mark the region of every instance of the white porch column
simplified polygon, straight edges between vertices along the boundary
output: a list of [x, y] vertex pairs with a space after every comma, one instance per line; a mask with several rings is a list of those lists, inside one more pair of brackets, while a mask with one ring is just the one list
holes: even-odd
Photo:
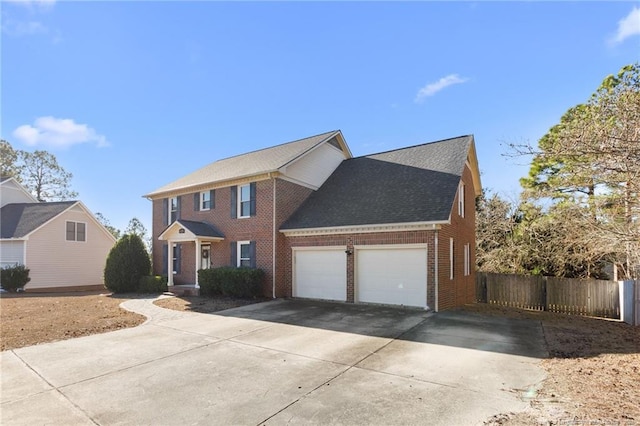
[[202, 253], [201, 242], [199, 238], [196, 238], [195, 243], [196, 256], [195, 257], [195, 288], [199, 288], [199, 283], [198, 270], [201, 269], [201, 259]]
[[171, 240], [168, 240], [167, 243], [168, 244], [167, 251], [167, 259], [168, 265], [167, 263], [168, 282], [168, 286], [172, 286], [174, 285], [173, 278], [173, 244]]

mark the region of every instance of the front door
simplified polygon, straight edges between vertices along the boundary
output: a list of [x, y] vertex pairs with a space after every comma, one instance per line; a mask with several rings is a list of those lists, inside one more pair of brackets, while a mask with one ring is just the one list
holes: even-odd
[[201, 269], [209, 269], [211, 266], [211, 246], [209, 245], [203, 245], [201, 248], [202, 252], [201, 253]]

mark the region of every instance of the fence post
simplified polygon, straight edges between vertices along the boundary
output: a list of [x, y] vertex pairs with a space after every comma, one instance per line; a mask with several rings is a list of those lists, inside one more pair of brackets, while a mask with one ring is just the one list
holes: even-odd
[[619, 281], [620, 314], [620, 319], [626, 323], [631, 325], [640, 326], [640, 281], [629, 280], [625, 281]]

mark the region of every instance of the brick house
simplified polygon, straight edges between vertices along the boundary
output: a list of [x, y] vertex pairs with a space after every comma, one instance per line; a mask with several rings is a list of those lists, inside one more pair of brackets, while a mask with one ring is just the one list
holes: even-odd
[[266, 273], [265, 294], [274, 297], [294, 297], [413, 306], [436, 310], [449, 308], [473, 301], [475, 288], [475, 197], [481, 193], [481, 187], [473, 136], [464, 136], [361, 157], [353, 158], [341, 132], [335, 131], [218, 161], [145, 195], [153, 202], [153, 255], [154, 273], [168, 275], [170, 285], [183, 285], [198, 288], [197, 269], [230, 265], [262, 268]]

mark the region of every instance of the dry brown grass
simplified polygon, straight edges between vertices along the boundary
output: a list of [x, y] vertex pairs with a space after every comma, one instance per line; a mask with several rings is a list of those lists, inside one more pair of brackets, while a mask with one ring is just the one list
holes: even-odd
[[494, 424], [589, 424], [640, 425], [640, 327], [633, 327], [621, 322], [600, 319], [543, 312], [535, 312], [484, 304], [465, 306], [466, 310], [492, 315], [531, 319], [541, 321], [550, 357], [542, 361], [542, 365], [549, 375], [537, 397], [532, 403], [532, 412], [519, 414], [509, 413], [500, 415], [488, 422]]
[[211, 313], [255, 303], [261, 302], [267, 299], [249, 299], [226, 297], [217, 297], [217, 298], [197, 296], [187, 296], [183, 297], [176, 297], [161, 299], [153, 302], [160, 307], [181, 311], [186, 311], [202, 313]]
[[111, 331], [138, 325], [145, 321], [145, 317], [119, 308], [119, 304], [129, 298], [94, 292], [85, 293], [26, 293], [12, 294], [4, 293], [0, 299], [0, 346], [2, 351], [38, 344]]

